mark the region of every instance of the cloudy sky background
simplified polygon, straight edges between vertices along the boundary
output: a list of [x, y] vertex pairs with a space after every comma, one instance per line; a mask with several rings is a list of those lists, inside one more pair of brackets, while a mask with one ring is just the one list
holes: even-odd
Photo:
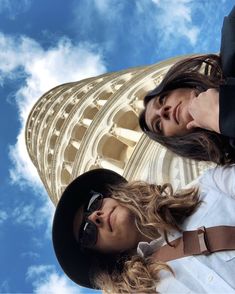
[[89, 293], [83, 288], [78, 287], [65, 276], [58, 265], [53, 252], [51, 241], [51, 224], [54, 208], [43, 187], [35, 169], [29, 160], [24, 143], [24, 126], [31, 107], [42, 94], [58, 84], [80, 80], [89, 77], [134, 66], [147, 65], [175, 56], [191, 53], [204, 53], [219, 52], [221, 28], [224, 16], [228, 14], [234, 4], [234, 0], [76, 0], [36, 0], [0, 0], [0, 137], [0, 156], [1, 160], [0, 181], [0, 293]]

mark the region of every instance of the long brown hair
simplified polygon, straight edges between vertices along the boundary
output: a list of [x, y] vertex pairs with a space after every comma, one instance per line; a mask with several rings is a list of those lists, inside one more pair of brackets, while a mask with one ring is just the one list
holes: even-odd
[[[165, 239], [168, 242], [167, 234], [172, 230], [181, 230], [180, 226], [187, 217], [194, 213], [200, 202], [197, 189], [193, 188], [174, 193], [171, 185], [167, 184], [160, 186], [155, 185], [144, 182], [137, 181], [128, 183], [121, 184], [115, 187], [111, 187], [110, 193], [111, 197], [115, 199], [122, 205], [130, 209], [135, 217], [135, 223], [138, 230], [144, 235], [152, 240], [159, 236], [159, 231], [162, 232]], [[94, 275], [93, 279], [96, 286], [108, 293], [156, 293], [156, 284], [159, 280], [159, 272], [162, 270], [167, 270], [173, 273], [167, 264], [160, 261], [154, 261], [149, 258], [146, 260], [132, 252], [123, 254], [116, 258], [113, 268], [106, 269], [97, 267], [94, 271]]]
[[166, 147], [175, 153], [181, 156], [196, 160], [211, 161], [223, 165], [230, 164], [235, 162], [235, 149], [229, 144], [229, 138], [214, 132], [199, 128], [193, 129], [190, 133], [183, 135], [166, 137], [161, 134], [157, 134], [149, 130], [145, 120], [146, 112], [146, 108], [150, 100], [154, 99], [157, 96], [162, 95], [178, 88], [189, 88], [196, 89], [198, 93], [205, 91], [210, 88], [214, 88], [218, 90], [220, 85], [224, 83], [223, 73], [220, 64], [220, 56], [213, 54], [201, 55], [183, 59], [172, 66], [165, 76], [160, 84], [152, 91], [145, 96], [144, 101], [144, 106], [145, 108], [139, 117], [139, 123], [141, 128], [150, 138]]

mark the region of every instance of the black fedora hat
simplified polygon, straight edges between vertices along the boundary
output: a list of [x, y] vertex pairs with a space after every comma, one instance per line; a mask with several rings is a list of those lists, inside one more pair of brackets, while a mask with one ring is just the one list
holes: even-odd
[[94, 288], [91, 277], [93, 272], [96, 261], [101, 258], [103, 254], [90, 251], [85, 251], [80, 249], [79, 245], [74, 236], [73, 227], [74, 218], [76, 213], [79, 208], [89, 202], [91, 196], [90, 191], [93, 190], [101, 193], [106, 197], [110, 186], [111, 185], [116, 185], [120, 183], [127, 182], [125, 178], [113, 171], [105, 169], [95, 169], [82, 174], [67, 186], [60, 199], [55, 212], [52, 231], [53, 244], [56, 256], [63, 270], [68, 276], [72, 280], [79, 285], [90, 288]]

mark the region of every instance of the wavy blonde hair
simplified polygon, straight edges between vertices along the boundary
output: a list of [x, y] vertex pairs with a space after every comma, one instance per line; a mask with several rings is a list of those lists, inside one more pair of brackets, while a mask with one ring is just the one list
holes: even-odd
[[[174, 193], [171, 184], [166, 184], [159, 186], [139, 181], [134, 182], [124, 183], [110, 188], [110, 197], [117, 200], [120, 204], [130, 209], [135, 217], [135, 223], [138, 230], [144, 235], [152, 240], [158, 237], [158, 231], [162, 231], [166, 241], [169, 244], [167, 236], [170, 230], [176, 230], [180, 231], [180, 224], [189, 216], [194, 213], [201, 201], [199, 199], [198, 190], [195, 188], [184, 190]], [[156, 293], [156, 285], [159, 280], [159, 271], [164, 270], [170, 271], [173, 274], [172, 270], [166, 263], [154, 260], [150, 257], [145, 259], [133, 253], [124, 258], [117, 260], [117, 265], [121, 266], [121, 270], [114, 269], [108, 271], [101, 269], [97, 269], [93, 278], [95, 286], [101, 289], [106, 293]]]

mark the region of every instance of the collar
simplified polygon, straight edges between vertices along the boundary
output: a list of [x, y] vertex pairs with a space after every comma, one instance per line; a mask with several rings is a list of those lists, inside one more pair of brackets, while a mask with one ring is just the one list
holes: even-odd
[[137, 254], [142, 257], [145, 258], [153, 254], [153, 253], [156, 249], [157, 248], [161, 247], [164, 243], [164, 239], [162, 237], [158, 237], [160, 238], [153, 240], [150, 242], [143, 242], [143, 241], [138, 243], [137, 250]]
[[[137, 254], [143, 258], [147, 258], [149, 256], [153, 254], [156, 249], [166, 244], [165, 240], [162, 233], [161, 233], [159, 229], [160, 237], [156, 239], [149, 242], [143, 241], [139, 242], [137, 248]], [[181, 236], [180, 232], [174, 230], [168, 233], [168, 237], [169, 241], [174, 241], [172, 240], [176, 239]]]

